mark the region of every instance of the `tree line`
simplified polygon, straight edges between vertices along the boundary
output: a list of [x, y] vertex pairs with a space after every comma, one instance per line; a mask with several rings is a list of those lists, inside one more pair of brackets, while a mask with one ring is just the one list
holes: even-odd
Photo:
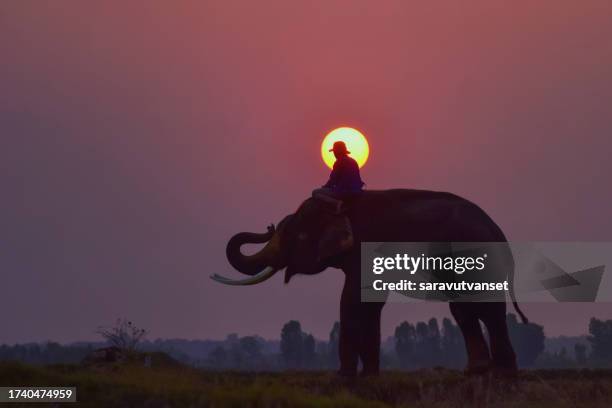
[[71, 345], [67, 346], [54, 342], [48, 342], [43, 344], [33, 343], [28, 344], [0, 345], [0, 361], [19, 361], [35, 365], [42, 365], [63, 363], [70, 364], [75, 364], [79, 363], [89, 354], [94, 350], [94, 345]]
[[[235, 338], [231, 345], [218, 345], [203, 363], [204, 368], [219, 369], [275, 370], [290, 369], [338, 369], [338, 360], [339, 322], [335, 322], [330, 331], [327, 341], [316, 341], [312, 334], [304, 332], [299, 321], [289, 321], [281, 329], [279, 353], [273, 354], [263, 354], [254, 336]], [[388, 339], [381, 348], [381, 368], [386, 369], [401, 369], [406, 370], [433, 367], [463, 368], [467, 360], [463, 338], [460, 330], [452, 320], [445, 318], [439, 323], [435, 317], [425, 322], [412, 323], [405, 321], [397, 326], [392, 337]], [[555, 368], [612, 367], [612, 320], [591, 319], [586, 344], [576, 343], [571, 351], [564, 348], [557, 352], [545, 352], [545, 336], [543, 326], [533, 323], [524, 324], [518, 321], [514, 314], [508, 314], [507, 321], [510, 337], [516, 353], [519, 366], [523, 368]]]
[[[164, 351], [183, 363], [214, 370], [242, 370], [275, 371], [289, 369], [312, 370], [333, 370], [338, 368], [338, 349], [340, 326], [339, 322], [334, 323], [325, 341], [318, 340], [310, 333], [305, 332], [298, 321], [289, 321], [281, 328], [280, 341], [266, 340], [258, 336], [246, 336], [230, 335], [223, 342], [166, 340], [146, 341], [140, 343], [139, 348], [145, 351]], [[525, 368], [612, 368], [612, 320], [591, 319], [588, 328], [588, 336], [555, 350], [545, 350], [546, 337], [542, 326], [534, 323], [524, 324], [518, 322], [515, 315], [509, 313], [507, 320], [511, 340], [515, 349], [519, 366]], [[411, 323], [404, 320], [395, 329], [394, 334], [383, 342], [381, 349], [381, 368], [386, 369], [406, 370], [439, 366], [460, 369], [464, 367], [466, 359], [464, 342], [459, 328], [448, 317], [440, 321], [433, 318], [426, 321]], [[104, 343], [83, 343], [68, 345], [50, 342], [43, 344], [32, 344], [0, 345], [0, 361], [15, 360], [33, 364], [78, 363], [96, 348], [104, 346]], [[204, 350], [200, 350], [203, 345], [207, 346]]]

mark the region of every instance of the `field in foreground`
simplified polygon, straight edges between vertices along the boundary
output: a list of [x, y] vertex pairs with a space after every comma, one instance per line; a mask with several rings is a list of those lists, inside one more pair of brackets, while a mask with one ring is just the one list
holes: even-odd
[[467, 406], [494, 407], [612, 407], [612, 371], [573, 370], [523, 371], [515, 383], [502, 383], [485, 377], [467, 378], [457, 371], [445, 370], [426, 370], [408, 373], [387, 371], [377, 378], [367, 378], [348, 381], [328, 372], [255, 373], [207, 372], [185, 367], [171, 366], [160, 368], [148, 368], [140, 366], [116, 366], [98, 370], [74, 366], [33, 367], [17, 363], [0, 363], [0, 386], [77, 386], [78, 406], [105, 407], [318, 407], [463, 407]]

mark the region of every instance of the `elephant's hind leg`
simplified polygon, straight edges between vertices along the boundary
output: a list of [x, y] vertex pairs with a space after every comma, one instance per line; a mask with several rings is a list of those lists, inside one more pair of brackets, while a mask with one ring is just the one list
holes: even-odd
[[487, 311], [483, 313], [481, 319], [485, 325], [489, 334], [489, 339], [494, 368], [505, 374], [514, 375], [517, 371], [517, 367], [516, 356], [511, 343], [506, 322], [506, 302], [495, 302], [488, 304]]
[[464, 302], [450, 302], [450, 308], [451, 312], [457, 323], [463, 335], [468, 357], [468, 362], [466, 372], [470, 374], [476, 374], [487, 371], [490, 368], [491, 360], [488, 347], [483, 334], [478, 317], [477, 308], [479, 304]]
[[360, 357], [363, 365], [363, 375], [375, 375], [379, 373], [380, 347], [380, 324], [381, 314], [384, 303], [375, 303], [361, 302], [360, 277], [357, 272], [346, 277], [341, 297], [340, 314], [340, 337], [339, 342], [340, 374], [346, 376], [356, 376]]
[[379, 374], [380, 354], [380, 328], [381, 314], [384, 303], [361, 303], [362, 314], [361, 335], [359, 353], [363, 366], [362, 375], [366, 376]]

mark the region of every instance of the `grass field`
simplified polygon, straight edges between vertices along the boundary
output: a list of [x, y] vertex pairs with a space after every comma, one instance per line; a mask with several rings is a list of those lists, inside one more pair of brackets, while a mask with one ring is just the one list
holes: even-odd
[[17, 363], [0, 363], [0, 386], [77, 386], [78, 406], [105, 407], [308, 407], [576, 407], [612, 407], [612, 371], [587, 371], [567, 370], [522, 372], [516, 382], [502, 382], [485, 377], [467, 379], [460, 372], [442, 369], [411, 372], [385, 372], [380, 377], [346, 380], [327, 372], [245, 373], [231, 372], [207, 372], [180, 366], [154, 368], [132, 365], [116, 366], [98, 370], [76, 366], [33, 367]]

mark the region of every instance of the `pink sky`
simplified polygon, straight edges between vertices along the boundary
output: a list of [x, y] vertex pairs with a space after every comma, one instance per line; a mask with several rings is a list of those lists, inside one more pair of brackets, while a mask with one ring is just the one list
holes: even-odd
[[[227, 238], [241, 230], [259, 231], [293, 211], [312, 189], [325, 181], [328, 170], [320, 159], [320, 142], [327, 131], [342, 124], [357, 127], [370, 139], [371, 156], [362, 173], [369, 189], [400, 187], [451, 191], [477, 202], [499, 223], [510, 240], [612, 240], [610, 173], [612, 84], [612, 3], [601, 1], [567, 2], [414, 2], [332, 1], [278, 2], [78, 2], [12, 2], [0, 5], [0, 125], [1, 135], [0, 267], [5, 281], [0, 288], [0, 321], [9, 322], [0, 336], [0, 342], [92, 339], [96, 327], [126, 316], [151, 331], [151, 337], [220, 338], [231, 332], [277, 337], [284, 322], [297, 318], [305, 329], [324, 339], [337, 317], [342, 274], [332, 269], [318, 276], [295, 279], [286, 287], [280, 277], [255, 288], [222, 287], [208, 279], [209, 273], [233, 274], [223, 254]], [[612, 318], [610, 305], [525, 305], [522, 309], [551, 335], [584, 333], [590, 316]], [[445, 305], [393, 305], [386, 306], [383, 332], [389, 335], [397, 324], [447, 314]]]

